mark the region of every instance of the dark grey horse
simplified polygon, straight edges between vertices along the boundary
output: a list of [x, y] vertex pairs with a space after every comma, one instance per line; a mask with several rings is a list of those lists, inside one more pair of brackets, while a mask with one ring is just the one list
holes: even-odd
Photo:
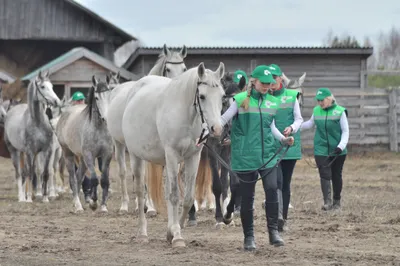
[[[232, 207], [235, 213], [240, 212], [240, 195], [237, 193], [233, 193], [234, 189], [234, 184], [238, 182], [234, 177], [230, 175], [230, 185], [228, 185], [228, 169], [227, 169], [221, 165], [215, 155], [210, 150], [206, 150], [209, 160], [213, 180], [212, 189], [216, 202], [215, 216], [216, 222], [216, 227], [222, 226], [223, 222], [223, 212], [225, 213], [228, 203], [228, 202], [232, 202]], [[230, 147], [230, 138], [231, 120], [225, 126], [222, 134], [220, 138], [209, 138], [207, 141], [208, 146], [214, 151], [229, 165], [230, 161], [231, 148]], [[243, 90], [246, 81], [243, 76], [238, 84], [234, 83], [230, 74], [226, 74], [222, 80], [222, 84], [224, 88], [225, 92], [221, 114], [225, 112], [233, 102], [232, 97]], [[194, 204], [189, 212], [189, 218], [188, 225], [196, 225], [196, 210]], [[228, 186], [231, 190], [231, 198], [228, 197]], [[221, 201], [223, 202], [222, 207], [221, 206]]]

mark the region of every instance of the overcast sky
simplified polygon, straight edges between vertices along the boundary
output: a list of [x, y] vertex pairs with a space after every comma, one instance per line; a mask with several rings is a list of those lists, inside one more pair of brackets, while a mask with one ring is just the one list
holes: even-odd
[[373, 40], [381, 29], [387, 31], [394, 25], [400, 28], [400, 0], [383, 0], [377, 1], [355, 0], [282, 0], [272, 1], [260, 0], [142, 0], [75, 0], [117, 26], [141, 40], [143, 46], [162, 46], [165, 42], [169, 46], [180, 46], [184, 44], [188, 46], [320, 46], [330, 28], [340, 34], [346, 32], [363, 40], [364, 36], [370, 36]]

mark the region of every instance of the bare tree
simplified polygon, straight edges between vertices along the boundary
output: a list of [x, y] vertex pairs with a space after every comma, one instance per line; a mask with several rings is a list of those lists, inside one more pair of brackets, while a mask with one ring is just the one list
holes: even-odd
[[382, 69], [400, 69], [400, 28], [396, 28], [393, 26], [390, 31], [386, 32], [381, 31], [379, 35], [378, 63], [378, 67]]
[[336, 35], [333, 33], [332, 29], [330, 29], [327, 35], [324, 39], [324, 45], [326, 46], [340, 48], [338, 47], [360, 48], [360, 45], [358, 41], [354, 36], [350, 36], [349, 34], [345, 33], [342, 34], [342, 36]]

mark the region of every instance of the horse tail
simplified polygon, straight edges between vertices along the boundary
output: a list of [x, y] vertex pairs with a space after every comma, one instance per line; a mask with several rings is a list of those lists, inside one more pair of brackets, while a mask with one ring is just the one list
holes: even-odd
[[147, 181], [148, 191], [148, 197], [153, 201], [154, 207], [158, 213], [166, 213], [166, 202], [164, 197], [163, 174], [163, 166], [154, 163], [146, 162], [146, 171], [145, 180]]
[[199, 205], [201, 205], [205, 199], [212, 188], [212, 177], [211, 168], [209, 162], [208, 150], [203, 148], [201, 154], [201, 156], [197, 173], [196, 180], [196, 199]]
[[62, 187], [66, 186], [65, 185], [65, 177], [64, 173], [66, 165], [65, 159], [64, 156], [61, 156], [61, 157], [58, 163], [59, 163], [59, 175], [62, 182]]

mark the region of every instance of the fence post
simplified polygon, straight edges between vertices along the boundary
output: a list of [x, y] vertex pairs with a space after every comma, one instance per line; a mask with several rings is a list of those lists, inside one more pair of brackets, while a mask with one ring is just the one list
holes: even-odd
[[397, 89], [393, 88], [389, 88], [389, 94], [388, 92], [389, 100], [389, 135], [390, 151], [398, 152], [398, 143], [397, 122]]

